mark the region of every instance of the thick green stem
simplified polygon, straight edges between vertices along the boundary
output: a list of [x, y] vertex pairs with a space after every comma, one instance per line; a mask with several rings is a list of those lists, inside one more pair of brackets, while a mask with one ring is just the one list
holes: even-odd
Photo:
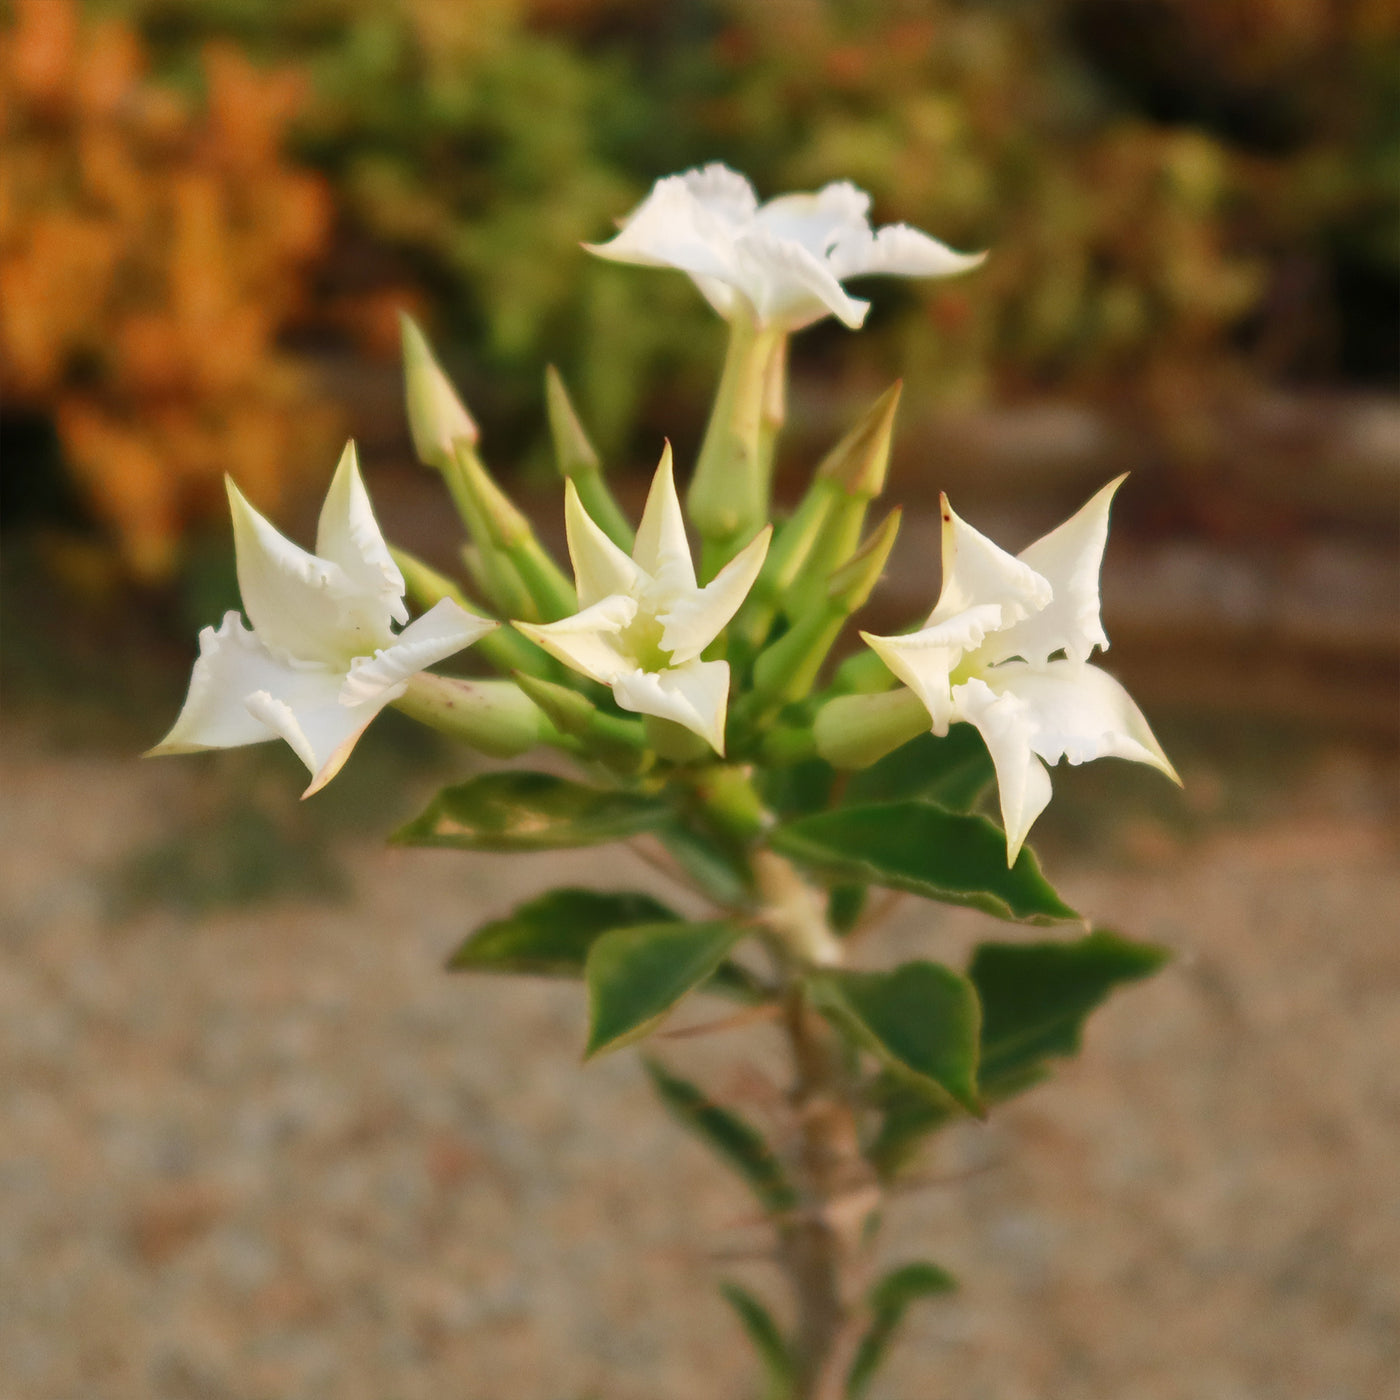
[[730, 323], [730, 336], [720, 383], [687, 499], [688, 511], [703, 539], [702, 572], [710, 578], [768, 521], [774, 440], [781, 421], [781, 359], [786, 341], [783, 331], [759, 327], [746, 318], [738, 317]]

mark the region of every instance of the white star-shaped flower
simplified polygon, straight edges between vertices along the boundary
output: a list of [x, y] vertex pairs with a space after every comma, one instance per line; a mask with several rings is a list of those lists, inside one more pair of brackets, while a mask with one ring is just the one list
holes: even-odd
[[1116, 679], [1087, 661], [1095, 649], [1109, 646], [1100, 618], [1099, 578], [1111, 501], [1124, 477], [1105, 485], [1075, 516], [1013, 557], [961, 520], [941, 498], [943, 583], [938, 603], [921, 630], [900, 637], [861, 635], [928, 710], [934, 734], [946, 734], [951, 721], [967, 721], [979, 728], [995, 765], [1010, 864], [1052, 793], [1046, 766], [1066, 757], [1073, 765], [1110, 755], [1145, 763], [1180, 781], [1137, 706]]
[[698, 586], [673, 477], [671, 450], [667, 444], [656, 472], [630, 558], [588, 516], [572, 480], [566, 482], [566, 536], [576, 578], [580, 612], [549, 624], [513, 623], [518, 629], [574, 670], [610, 687], [619, 705], [626, 710], [673, 721], [694, 732], [722, 755], [730, 673], [727, 661], [701, 661], [701, 655], [734, 615], [756, 579], [767, 552], [772, 526], [765, 527], [703, 588]]
[[761, 205], [749, 180], [721, 163], [711, 164], [660, 180], [611, 241], [585, 247], [599, 256], [619, 262], [676, 268], [687, 273], [716, 310], [729, 321], [745, 315], [765, 327], [794, 332], [832, 313], [851, 329], [860, 327], [870, 304], [850, 296], [841, 285], [846, 278], [870, 274], [936, 278], [963, 272], [981, 263], [984, 254], [962, 255], [906, 224], [872, 230], [869, 220], [870, 197], [847, 181], [828, 184], [817, 192], [784, 195]]
[[466, 647], [500, 624], [470, 614], [447, 598], [396, 634], [389, 624], [408, 622], [404, 579], [392, 559], [375, 520], [351, 442], [344, 451], [320, 514], [315, 555], [291, 543], [247, 502], [232, 481], [228, 481], [240, 592], [251, 630], [235, 610], [226, 614], [219, 628], [204, 628], [187, 698], [175, 725], [152, 754], [182, 753], [284, 739], [313, 774], [305, 797], [320, 789], [338, 772], [366, 726], [385, 705], [402, 696], [412, 675]]

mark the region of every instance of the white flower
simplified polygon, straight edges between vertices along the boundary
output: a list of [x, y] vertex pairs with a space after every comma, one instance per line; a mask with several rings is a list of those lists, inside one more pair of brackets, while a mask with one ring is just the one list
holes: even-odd
[[549, 624], [513, 623], [517, 628], [571, 668], [611, 688], [619, 705], [626, 710], [674, 721], [697, 734], [722, 755], [730, 675], [727, 661], [702, 661], [700, 656], [734, 615], [756, 579], [767, 551], [772, 526], [766, 527], [703, 588], [698, 586], [673, 477], [671, 451], [668, 443], [657, 469], [630, 558], [587, 515], [572, 479], [566, 482], [566, 519], [568, 546], [576, 578], [580, 612]]
[[1145, 763], [1180, 781], [1138, 708], [1117, 680], [1087, 661], [1094, 649], [1109, 646], [1100, 619], [1099, 576], [1111, 502], [1123, 476], [1105, 486], [1076, 515], [1013, 558], [960, 519], [942, 497], [943, 584], [938, 603], [921, 630], [901, 637], [861, 636], [929, 710], [934, 734], [946, 734], [951, 721], [969, 721], [980, 730], [995, 765], [1010, 864], [1052, 793], [1046, 766], [1066, 757], [1073, 765], [1109, 755]]
[[240, 592], [252, 630], [231, 610], [218, 628], [204, 628], [186, 702], [173, 728], [152, 754], [182, 753], [284, 738], [314, 775], [305, 796], [319, 790], [339, 771], [365, 727], [385, 705], [402, 696], [412, 675], [481, 638], [498, 623], [471, 615], [447, 598], [395, 635], [390, 622], [407, 623], [404, 581], [377, 527], [351, 442], [344, 451], [320, 514], [315, 555], [295, 546], [249, 505], [232, 481], [228, 481]]
[[860, 327], [870, 304], [849, 296], [840, 283], [846, 278], [874, 273], [916, 277], [941, 277], [965, 271], [981, 263], [983, 255], [962, 255], [903, 223], [872, 230], [868, 216], [871, 198], [849, 182], [830, 183], [817, 192], [785, 195], [760, 206], [750, 181], [722, 164], [714, 163], [660, 180], [608, 243], [584, 246], [601, 257], [625, 263], [672, 267], [687, 273], [718, 312], [731, 321], [745, 314], [764, 326], [794, 332], [832, 313], [850, 328]]

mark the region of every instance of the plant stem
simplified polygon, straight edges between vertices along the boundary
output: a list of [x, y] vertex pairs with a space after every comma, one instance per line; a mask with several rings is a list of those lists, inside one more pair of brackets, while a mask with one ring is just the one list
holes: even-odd
[[790, 1097], [799, 1129], [794, 1169], [803, 1199], [803, 1209], [779, 1230], [779, 1258], [793, 1293], [797, 1316], [792, 1348], [795, 1371], [791, 1400], [840, 1400], [857, 1341], [860, 1312], [858, 1300], [868, 1272], [873, 1231], [868, 1227], [881, 1202], [878, 1184], [860, 1152], [852, 1088], [837, 1040], [809, 1005], [803, 986], [796, 982], [787, 990], [783, 1020], [794, 1060], [795, 1078]]

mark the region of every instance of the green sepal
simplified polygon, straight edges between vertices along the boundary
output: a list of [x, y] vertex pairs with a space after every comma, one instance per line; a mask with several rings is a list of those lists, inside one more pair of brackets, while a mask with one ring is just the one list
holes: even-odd
[[608, 930], [648, 923], [679, 922], [681, 917], [648, 895], [630, 892], [608, 893], [576, 888], [559, 888], [524, 904], [505, 917], [484, 923], [452, 954], [447, 963], [448, 970], [507, 973], [563, 977], [582, 976], [591, 945]]
[[629, 1044], [647, 1034], [686, 994], [703, 984], [715, 973], [734, 944], [744, 935], [744, 927], [733, 921], [665, 922], [611, 930], [600, 937], [591, 947], [584, 970], [589, 990], [589, 1031], [585, 1058]]
[[634, 542], [634, 532], [603, 479], [600, 458], [585, 431], [568, 393], [561, 375], [552, 364], [546, 368], [546, 398], [548, 419], [557, 468], [564, 478], [573, 480], [581, 503], [590, 517], [616, 545], [630, 553]]
[[888, 971], [825, 970], [812, 976], [809, 985], [815, 1004], [832, 1023], [885, 1064], [942, 1104], [951, 1099], [975, 1114], [982, 1112], [976, 1084], [981, 1011], [973, 984], [951, 969], [926, 961], [912, 961]]
[[438, 792], [422, 813], [391, 836], [394, 844], [505, 852], [522, 852], [594, 845], [624, 839], [657, 826], [669, 816], [669, 806], [659, 798], [619, 791], [598, 789], [546, 773], [515, 771], [484, 774]]
[[1005, 919], [1041, 924], [1079, 920], [1077, 913], [1062, 901], [1043, 876], [1033, 853], [1024, 847], [1011, 867], [1006, 866], [1005, 835], [987, 818], [950, 811], [920, 798], [903, 801], [851, 806], [799, 818], [774, 829], [767, 838], [773, 848], [839, 882], [867, 882], [914, 893], [943, 902], [971, 906]]
[[983, 1004], [981, 1083], [988, 1098], [1005, 1098], [1039, 1080], [1046, 1071], [1043, 1061], [1051, 1056], [1069, 1056], [1079, 1051], [1085, 1019], [1118, 985], [1152, 976], [1168, 959], [1168, 950], [1150, 944], [1130, 941], [1111, 931], [1097, 930], [1076, 942], [984, 943], [976, 950], [968, 972]]
[[867, 1301], [872, 1320], [860, 1344], [847, 1378], [845, 1394], [848, 1400], [862, 1400], [907, 1310], [914, 1301], [951, 1292], [957, 1288], [956, 1280], [942, 1268], [926, 1262], [913, 1262], [893, 1270], [871, 1288]]
[[695, 1084], [672, 1074], [658, 1061], [648, 1058], [644, 1063], [659, 1098], [676, 1119], [695, 1134], [745, 1180], [767, 1213], [778, 1216], [795, 1210], [800, 1199], [782, 1164], [760, 1132], [741, 1116], [712, 1102]]
[[762, 1303], [743, 1287], [731, 1281], [720, 1283], [720, 1292], [734, 1310], [746, 1334], [757, 1350], [764, 1365], [766, 1382], [764, 1400], [788, 1400], [795, 1375], [795, 1366], [787, 1345], [777, 1324]]
[[646, 730], [641, 720], [605, 713], [578, 689], [524, 674], [517, 674], [515, 678], [518, 685], [545, 714], [558, 730], [579, 740], [590, 754], [620, 775], [635, 775], [648, 763]]

